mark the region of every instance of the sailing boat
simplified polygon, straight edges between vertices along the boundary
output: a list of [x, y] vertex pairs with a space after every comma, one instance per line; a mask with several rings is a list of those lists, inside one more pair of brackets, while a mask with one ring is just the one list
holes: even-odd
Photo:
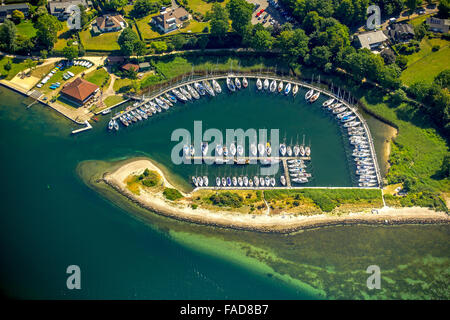
[[285, 95], [288, 95], [290, 93], [291, 87], [291, 83], [288, 83], [286, 86], [284, 91]]
[[277, 85], [276, 80], [273, 80], [270, 85], [270, 92], [275, 92], [275, 91], [277, 87]]
[[262, 83], [261, 79], [258, 78], [256, 82], [257, 89], [260, 90], [262, 89]]
[[233, 80], [227, 77], [227, 80], [226, 81], [228, 89], [232, 92], [234, 92], [236, 89], [235, 85], [233, 84]]
[[212, 83], [214, 89], [217, 93], [221, 93], [222, 91], [220, 84], [214, 79], [213, 78]]
[[241, 83], [238, 77], [237, 78], [236, 76], [235, 81], [236, 88], [240, 90], [241, 88]]
[[314, 94], [314, 90], [312, 89], [310, 89], [305, 95], [305, 100], [309, 100], [312, 96]]
[[246, 78], [244, 77], [242, 81], [242, 84], [243, 88], [247, 88], [248, 84], [248, 82]]
[[264, 81], [264, 90], [267, 90], [269, 87], [269, 81], [270, 80], [266, 79]]
[[278, 91], [279, 93], [282, 92], [283, 88], [284, 85], [282, 81], [281, 80], [278, 86]]
[[298, 86], [296, 83], [294, 87], [292, 90], [293, 96], [295, 97], [298, 91]]

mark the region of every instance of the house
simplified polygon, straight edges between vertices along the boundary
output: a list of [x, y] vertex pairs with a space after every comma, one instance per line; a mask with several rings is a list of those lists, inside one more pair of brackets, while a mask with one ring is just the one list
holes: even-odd
[[128, 63], [126, 64], [121, 67], [123, 71], [124, 70], [127, 71], [132, 71], [130, 70], [137, 72], [139, 71], [139, 65], [131, 63]]
[[123, 15], [107, 15], [101, 16], [96, 18], [95, 22], [93, 25], [93, 29], [94, 33], [114, 32], [117, 31], [121, 30], [127, 26], [126, 22], [122, 16]]
[[189, 13], [182, 7], [179, 7], [174, 9], [170, 8], [166, 9], [160, 13], [160, 15], [153, 17], [151, 23], [157, 26], [163, 33], [167, 33], [175, 30], [181, 27], [185, 21], [189, 21], [190, 17]]
[[362, 34], [357, 35], [359, 41], [362, 48], [366, 48], [372, 51], [373, 50], [380, 48], [382, 48], [382, 46], [388, 39], [384, 33], [382, 33], [384, 32], [380, 30], [378, 31], [369, 32]]
[[85, 104], [99, 92], [99, 86], [80, 78], [76, 78], [73, 82], [66, 84], [60, 92], [61, 96], [62, 97], [77, 105], [82, 106]]
[[87, 4], [86, 0], [54, 0], [48, 2], [48, 9], [51, 15], [52, 15], [58, 18], [59, 20], [64, 21], [68, 19], [71, 14], [69, 10], [69, 8], [73, 5], [77, 6], [82, 5], [86, 8]]
[[449, 31], [450, 21], [449, 19], [441, 19], [433, 17], [430, 17], [426, 19], [426, 23], [428, 24], [430, 30], [436, 32], [446, 33]]
[[26, 18], [29, 14], [29, 5], [26, 3], [16, 3], [18, 4], [1, 5], [0, 8], [0, 22], [4, 22], [4, 20], [11, 17], [13, 11], [17, 10], [22, 12], [25, 16]]
[[403, 42], [408, 41], [414, 38], [415, 34], [413, 27], [409, 24], [394, 24], [387, 28], [389, 29], [384, 31], [385, 34], [389, 39], [392, 43]]
[[111, 65], [115, 64], [119, 64], [124, 62], [125, 60], [126, 59], [122, 56], [111, 56], [106, 59], [107, 64]]

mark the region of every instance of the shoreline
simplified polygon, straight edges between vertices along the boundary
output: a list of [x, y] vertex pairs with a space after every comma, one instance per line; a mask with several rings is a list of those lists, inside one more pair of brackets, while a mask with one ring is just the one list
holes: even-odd
[[[426, 208], [417, 207], [397, 208], [386, 207], [377, 209], [378, 213], [364, 212], [358, 212], [334, 216], [323, 214], [308, 216], [299, 216], [285, 215], [281, 213], [274, 216], [232, 213], [224, 211], [213, 211], [202, 208], [193, 209], [182, 202], [177, 203], [167, 200], [160, 195], [142, 190], [140, 195], [134, 194], [126, 188], [124, 181], [130, 174], [141, 174], [146, 167], [157, 172], [161, 175], [165, 187], [173, 188], [161, 170], [151, 161], [147, 159], [139, 159], [130, 161], [120, 166], [112, 172], [105, 172], [100, 180], [131, 201], [142, 208], [149, 210], [157, 214], [178, 220], [202, 225], [206, 225], [224, 228], [270, 233], [290, 233], [303, 230], [330, 226], [363, 224], [368, 225], [430, 224], [445, 224], [450, 223], [450, 217], [444, 212], [436, 212]], [[182, 192], [183, 196], [188, 197], [192, 194]]]

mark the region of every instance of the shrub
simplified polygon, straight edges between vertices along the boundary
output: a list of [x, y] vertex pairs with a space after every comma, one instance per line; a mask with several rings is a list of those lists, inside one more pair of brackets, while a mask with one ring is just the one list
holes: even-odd
[[220, 206], [238, 208], [242, 206], [243, 202], [243, 198], [236, 193], [230, 192], [226, 192], [216, 193], [210, 196], [210, 199], [214, 205]]
[[169, 200], [170, 200], [174, 201], [183, 197], [183, 196], [177, 189], [171, 188], [165, 188], [163, 192], [163, 195]]
[[194, 208], [194, 210], [198, 208], [198, 205], [197, 204], [192, 204], [191, 206], [193, 210]]
[[160, 177], [156, 172], [146, 169], [143, 174], [139, 175], [138, 178], [144, 186], [149, 187], [153, 187], [159, 184], [160, 180]]
[[435, 52], [439, 50], [440, 49], [440, 45], [435, 45], [432, 47], [432, 51]]

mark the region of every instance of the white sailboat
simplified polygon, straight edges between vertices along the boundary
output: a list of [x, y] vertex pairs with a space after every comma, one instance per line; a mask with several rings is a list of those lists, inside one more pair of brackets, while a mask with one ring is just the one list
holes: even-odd
[[262, 83], [261, 79], [258, 78], [256, 82], [257, 89], [260, 90], [261, 90], [263, 86]]
[[264, 90], [268, 90], [269, 88], [269, 80], [267, 79], [265, 79], [264, 82], [263, 86], [264, 84]]

